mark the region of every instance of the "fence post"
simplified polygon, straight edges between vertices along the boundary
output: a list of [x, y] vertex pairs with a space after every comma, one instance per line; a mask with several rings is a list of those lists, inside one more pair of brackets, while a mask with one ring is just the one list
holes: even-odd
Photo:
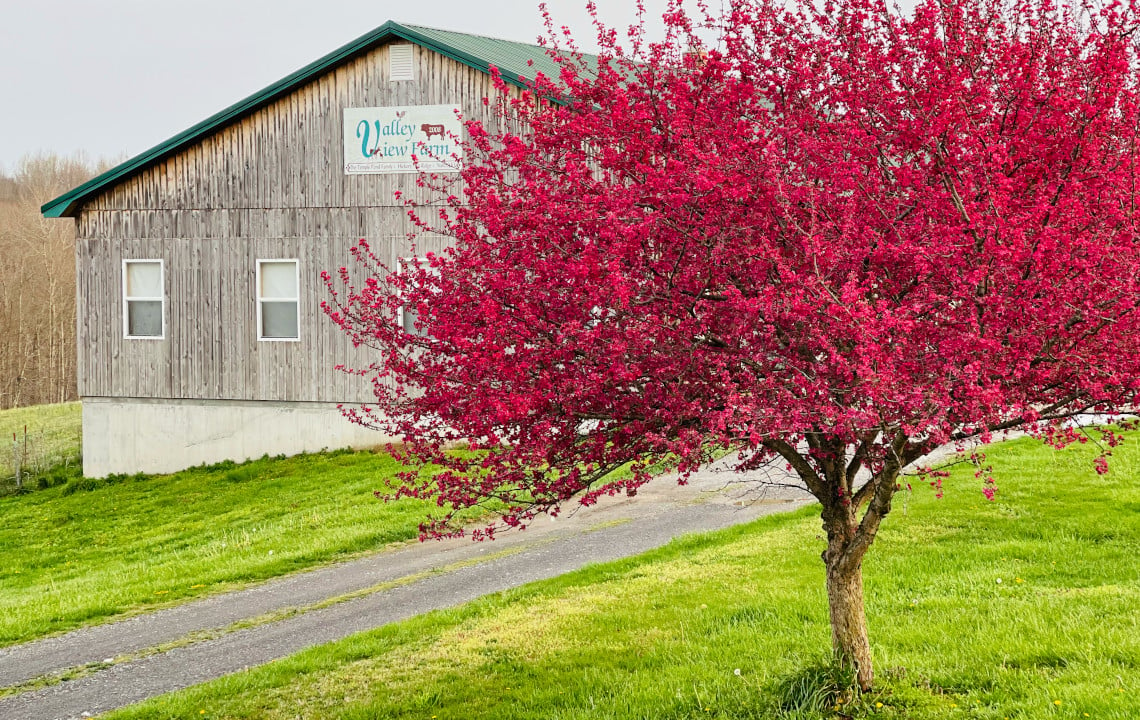
[[16, 432], [13, 432], [13, 440], [12, 451], [13, 463], [15, 470], [15, 480], [17, 492], [22, 491], [21, 461], [20, 446]]

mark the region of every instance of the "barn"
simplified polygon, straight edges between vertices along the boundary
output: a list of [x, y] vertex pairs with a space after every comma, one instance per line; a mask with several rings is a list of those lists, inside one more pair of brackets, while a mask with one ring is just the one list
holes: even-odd
[[[425, 202], [409, 154], [423, 143], [433, 146], [441, 173], [461, 124], [455, 115], [490, 120], [483, 99], [496, 93], [489, 69], [496, 66], [505, 80], [519, 88], [538, 70], [553, 74], [555, 66], [538, 46], [390, 22], [43, 206], [44, 217], [76, 219], [78, 388], [83, 404], [83, 462], [85, 475], [171, 471], [202, 463], [349, 446], [374, 445], [388, 440], [343, 419], [336, 405], [369, 401], [369, 384], [335, 369], [338, 364], [360, 367], [370, 362], [321, 312], [320, 303], [328, 295], [319, 273], [348, 264], [350, 248], [362, 237], [394, 265], [412, 251], [406, 236], [411, 226], [394, 194], [397, 189]], [[439, 249], [441, 239], [419, 237], [417, 251]]]

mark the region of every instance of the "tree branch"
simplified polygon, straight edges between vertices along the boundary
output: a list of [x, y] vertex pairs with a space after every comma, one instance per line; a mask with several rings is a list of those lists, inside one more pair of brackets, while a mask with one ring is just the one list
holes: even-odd
[[812, 494], [823, 502], [827, 494], [827, 488], [825, 483], [802, 455], [787, 441], [780, 439], [768, 439], [761, 443], [764, 447], [778, 454], [788, 462], [804, 482]]

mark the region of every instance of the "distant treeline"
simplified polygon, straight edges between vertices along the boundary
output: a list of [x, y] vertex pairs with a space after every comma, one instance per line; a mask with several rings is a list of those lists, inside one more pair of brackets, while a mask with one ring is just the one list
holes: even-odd
[[94, 176], [104, 168], [81, 157], [64, 158], [52, 155], [35, 155], [22, 159], [11, 175], [0, 173], [0, 408], [66, 401], [76, 399], [75, 224], [72, 219], [44, 219], [39, 206]]

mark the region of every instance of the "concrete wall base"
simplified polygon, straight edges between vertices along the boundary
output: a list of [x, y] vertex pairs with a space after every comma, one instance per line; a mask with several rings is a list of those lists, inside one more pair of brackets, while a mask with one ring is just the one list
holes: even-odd
[[227, 460], [241, 461], [266, 455], [293, 454], [348, 447], [371, 447], [384, 444], [394, 439], [350, 422], [341, 415], [334, 403], [104, 398], [87, 397], [82, 399], [83, 447], [83, 471], [87, 477], [101, 477], [115, 473], [157, 473], [172, 472], [196, 465]]

